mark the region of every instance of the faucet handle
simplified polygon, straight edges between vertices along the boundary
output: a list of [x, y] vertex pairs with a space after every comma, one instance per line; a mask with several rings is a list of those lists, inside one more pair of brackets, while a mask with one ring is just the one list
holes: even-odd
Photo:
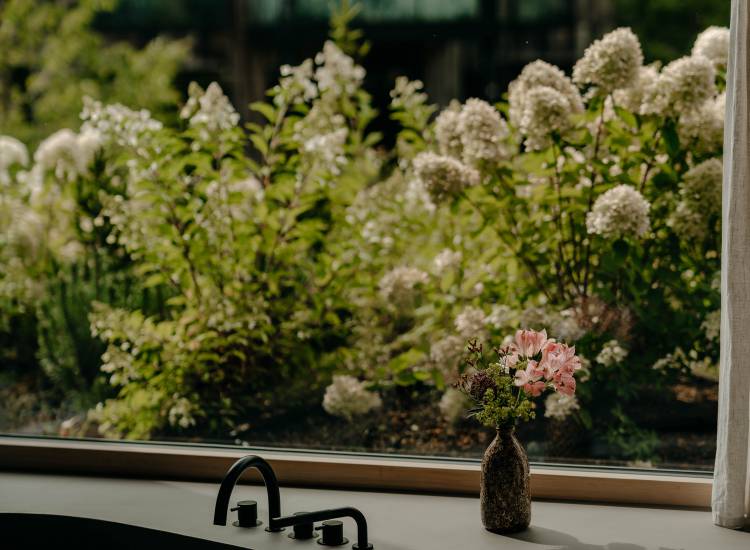
[[327, 520], [322, 522], [322, 525], [315, 528], [322, 531], [322, 537], [317, 542], [322, 545], [327, 546], [339, 546], [347, 544], [348, 540], [343, 535], [343, 523], [339, 520]]
[[257, 527], [263, 523], [257, 519], [257, 501], [252, 500], [237, 501], [237, 506], [230, 509], [232, 511], [238, 511], [238, 520], [232, 523], [235, 526], [246, 528], [250, 528]]
[[[293, 525], [293, 532], [288, 535], [290, 538], [298, 540], [308, 540], [314, 538], [318, 536], [318, 534], [314, 532], [314, 522], [306, 522]], [[292, 515], [301, 515], [306, 514], [309, 512], [296, 512]]]

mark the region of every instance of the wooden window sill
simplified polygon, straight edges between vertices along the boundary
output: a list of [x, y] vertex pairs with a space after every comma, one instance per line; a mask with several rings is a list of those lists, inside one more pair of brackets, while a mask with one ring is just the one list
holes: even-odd
[[[0, 470], [202, 481], [219, 481], [233, 461], [247, 454], [260, 454], [272, 464], [281, 484], [287, 486], [412, 492], [475, 496], [479, 489], [479, 462], [470, 460], [394, 457], [360, 454], [158, 443], [149, 443], [0, 436]], [[706, 508], [710, 505], [712, 479], [709, 475], [684, 474], [575, 467], [531, 465], [531, 490], [534, 499]], [[253, 482], [261, 482], [256, 473], [248, 471], [246, 480]]]

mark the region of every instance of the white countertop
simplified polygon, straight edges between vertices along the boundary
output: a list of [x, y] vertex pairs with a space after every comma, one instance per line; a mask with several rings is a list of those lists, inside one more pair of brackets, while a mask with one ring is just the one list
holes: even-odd
[[[750, 546], [750, 533], [727, 530], [714, 526], [709, 511], [547, 502], [533, 502], [532, 525], [527, 531], [513, 536], [498, 536], [485, 531], [481, 526], [478, 499], [473, 498], [387, 493], [281, 488], [282, 514], [349, 505], [360, 509], [367, 517], [370, 539], [376, 550], [483, 550], [488, 549], [531, 550], [747, 550]], [[260, 529], [212, 526], [213, 506], [219, 484], [11, 473], [0, 473], [0, 512], [55, 514], [100, 519], [158, 529], [261, 550], [322, 548], [309, 541], [293, 541], [284, 534], [270, 534]], [[259, 518], [267, 522], [267, 502], [263, 486], [238, 485], [230, 501], [253, 499], [259, 502]], [[344, 519], [346, 536], [353, 542], [357, 539], [353, 521]]]

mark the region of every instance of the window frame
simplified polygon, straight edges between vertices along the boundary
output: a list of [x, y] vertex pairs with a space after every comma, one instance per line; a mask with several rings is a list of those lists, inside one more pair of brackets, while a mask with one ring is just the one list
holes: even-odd
[[[0, 470], [61, 474], [219, 482], [231, 463], [240, 457], [249, 454], [259, 454], [271, 463], [281, 484], [286, 486], [426, 493], [461, 496], [478, 496], [481, 461], [472, 459], [378, 455], [374, 454], [198, 444], [70, 439], [16, 435], [0, 435]], [[710, 506], [712, 478], [711, 473], [559, 465], [531, 464], [531, 492], [534, 499], [638, 505], [706, 508]], [[261, 482], [256, 472], [248, 472], [245, 480], [256, 483]]]

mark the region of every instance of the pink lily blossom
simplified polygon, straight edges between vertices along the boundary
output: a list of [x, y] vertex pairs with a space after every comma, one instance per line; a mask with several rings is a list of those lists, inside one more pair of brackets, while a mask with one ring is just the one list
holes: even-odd
[[544, 372], [535, 360], [530, 360], [525, 370], [518, 370], [515, 375], [514, 384], [519, 387], [522, 387], [523, 391], [530, 395], [535, 397], [541, 395], [547, 385], [542, 379]]
[[538, 354], [543, 348], [547, 342], [547, 338], [546, 329], [539, 332], [532, 330], [518, 330], [515, 335], [515, 344], [518, 349], [520, 355], [530, 358]]

